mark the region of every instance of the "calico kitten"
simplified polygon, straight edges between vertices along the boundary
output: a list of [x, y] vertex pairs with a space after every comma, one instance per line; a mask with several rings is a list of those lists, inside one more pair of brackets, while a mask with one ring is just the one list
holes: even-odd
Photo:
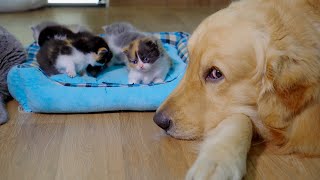
[[114, 24], [104, 26], [103, 29], [105, 33], [105, 38], [110, 48], [110, 49], [113, 53], [113, 57], [111, 61], [111, 64], [124, 64], [126, 61], [126, 56], [123, 52], [123, 48], [127, 46], [133, 41], [140, 38], [148, 36], [146, 34], [141, 32], [134, 27], [130, 24], [126, 22], [120, 22], [118, 23], [112, 23]]
[[53, 75], [61, 73], [66, 74], [70, 77], [75, 77], [77, 73], [82, 75], [86, 74], [86, 69], [89, 65], [94, 66], [98, 64], [104, 64], [109, 62], [112, 56], [112, 54], [109, 49], [108, 45], [103, 38], [94, 35], [88, 32], [77, 32], [72, 38], [63, 40], [59, 39], [51, 39], [45, 42], [37, 54], [37, 60], [39, 64], [41, 69], [48, 75]]
[[140, 83], [146, 84], [155, 83], [163, 83], [169, 71], [172, 62], [170, 58], [164, 49], [160, 40], [152, 36], [148, 36], [150, 37], [145, 37], [137, 39], [133, 41], [127, 46], [123, 50], [123, 51], [127, 57], [127, 61], [126, 64], [128, 68], [129, 72], [128, 76], [128, 80], [130, 84], [135, 83], [133, 84]]
[[141, 83], [145, 84], [154, 83], [160, 83], [164, 81], [167, 74], [170, 68], [171, 64], [171, 60], [162, 46], [160, 40], [148, 34], [142, 32], [138, 30], [130, 24], [125, 22], [118, 23], [114, 23], [103, 27], [106, 35], [106, 40], [108, 43], [110, 48], [114, 55], [111, 61], [114, 64], [121, 64], [125, 63], [128, 68], [129, 72], [128, 78], [130, 83]]

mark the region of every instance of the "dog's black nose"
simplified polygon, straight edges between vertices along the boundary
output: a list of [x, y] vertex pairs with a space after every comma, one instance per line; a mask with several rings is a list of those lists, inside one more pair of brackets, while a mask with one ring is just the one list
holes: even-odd
[[166, 115], [162, 112], [160, 112], [162, 111], [158, 112], [154, 115], [153, 119], [156, 124], [164, 130], [168, 130], [171, 124], [171, 119]]

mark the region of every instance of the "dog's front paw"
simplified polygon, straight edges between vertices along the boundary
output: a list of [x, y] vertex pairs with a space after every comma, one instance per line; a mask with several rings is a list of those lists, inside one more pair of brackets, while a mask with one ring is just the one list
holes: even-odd
[[241, 180], [245, 173], [246, 169], [245, 163], [241, 163], [232, 161], [226, 161], [224, 160], [222, 161], [218, 159], [215, 160], [211, 158], [211, 159], [207, 157], [199, 157], [188, 172], [186, 178], [186, 180]]

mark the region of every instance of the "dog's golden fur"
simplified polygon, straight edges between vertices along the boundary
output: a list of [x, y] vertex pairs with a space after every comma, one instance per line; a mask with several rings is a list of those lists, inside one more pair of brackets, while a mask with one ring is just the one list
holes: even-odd
[[[244, 129], [252, 128], [250, 125], [241, 125], [252, 121], [253, 132], [259, 135], [278, 152], [285, 153], [297, 153], [305, 155], [320, 155], [320, 15], [320, 0], [244, 0], [232, 4], [227, 8], [216, 13], [204, 20], [191, 36], [188, 47], [190, 60], [186, 73], [181, 83], [157, 111], [164, 113], [173, 121], [167, 133], [174, 137], [184, 139], [193, 139], [207, 136], [197, 161], [189, 172], [188, 177], [197, 179], [197, 175], [206, 174], [208, 179], [212, 177], [219, 178], [241, 178], [245, 172], [239, 163], [234, 162], [228, 158], [235, 150], [219, 153], [219, 149], [209, 150], [210, 138], [221, 137], [221, 141], [217, 140], [215, 146], [229, 147], [241, 149], [241, 146], [246, 146], [246, 138], [250, 144], [251, 133]], [[220, 68], [225, 78], [217, 82], [209, 82], [206, 78], [212, 67]], [[228, 133], [220, 136], [217, 129], [231, 127], [233, 122], [245, 130], [236, 132], [234, 129], [229, 133], [240, 141], [228, 139]], [[209, 173], [202, 165], [208, 163], [203, 154], [208, 159], [216, 154], [220, 155], [215, 166]], [[228, 166], [234, 166], [236, 170], [229, 169], [223, 166], [224, 161], [230, 161]], [[244, 147], [241, 151], [245, 157], [248, 149]], [[220, 166], [223, 171], [218, 171]], [[227, 138], [223, 143], [223, 138]]]

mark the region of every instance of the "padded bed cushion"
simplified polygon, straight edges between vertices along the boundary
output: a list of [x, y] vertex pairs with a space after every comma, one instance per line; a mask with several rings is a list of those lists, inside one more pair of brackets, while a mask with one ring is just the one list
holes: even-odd
[[127, 71], [125, 66], [111, 66], [103, 72], [96, 78], [88, 76], [78, 76], [71, 78], [64, 74], [55, 75], [50, 77], [46, 76], [40, 69], [35, 58], [36, 54], [39, 49], [38, 43], [33, 43], [27, 48], [28, 54], [27, 61], [23, 64], [15, 67], [11, 69], [8, 75], [8, 84], [9, 90], [12, 95], [19, 103], [24, 111], [29, 112], [54, 113], [80, 113], [93, 112], [110, 111], [129, 110], [142, 111], [155, 110], [178, 84], [184, 74], [188, 57], [186, 46], [189, 34], [181, 32], [161, 32], [153, 34], [161, 39], [166, 50], [173, 61], [173, 65], [164, 83], [144, 85], [140, 84], [128, 84]]

